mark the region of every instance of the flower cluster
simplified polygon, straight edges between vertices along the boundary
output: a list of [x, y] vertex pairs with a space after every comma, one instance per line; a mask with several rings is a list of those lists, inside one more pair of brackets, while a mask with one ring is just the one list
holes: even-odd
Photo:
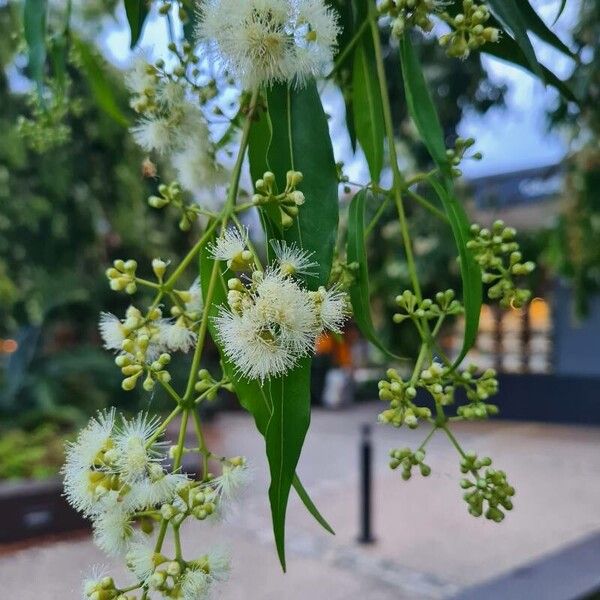
[[277, 259], [276, 263], [265, 271], [254, 269], [254, 256], [246, 247], [246, 235], [230, 228], [225, 232], [212, 248], [213, 258], [226, 262], [229, 269], [239, 272], [250, 271], [250, 276], [245, 283], [238, 277], [229, 279], [228, 307], [222, 307], [215, 321], [218, 338], [222, 345], [225, 353], [242, 376], [260, 381], [285, 374], [297, 365], [299, 360], [313, 351], [317, 337], [327, 330], [340, 331], [347, 315], [345, 295], [336, 289], [328, 289], [321, 287], [315, 291], [307, 291], [296, 277], [300, 275], [310, 275], [315, 265], [308, 254], [295, 246], [278, 241], [273, 246]]
[[531, 296], [531, 292], [527, 289], [518, 289], [513, 277], [528, 275], [533, 272], [536, 264], [530, 261], [522, 262], [523, 258], [519, 245], [515, 240], [517, 231], [513, 228], [506, 227], [503, 221], [499, 220], [493, 223], [491, 229], [483, 228], [475, 224], [471, 227], [472, 239], [467, 243], [467, 247], [474, 253], [475, 257], [483, 272], [483, 283], [491, 284], [488, 290], [488, 297], [492, 300], [499, 300], [501, 306], [505, 308], [509, 307], [520, 308], [526, 304]]
[[165, 458], [164, 444], [156, 440], [160, 435], [159, 420], [142, 414], [131, 420], [122, 418], [118, 423], [114, 409], [100, 414], [91, 420], [86, 428], [81, 431], [76, 441], [67, 446], [66, 462], [63, 469], [65, 493], [70, 503], [80, 512], [93, 519], [95, 540], [99, 547], [110, 555], [122, 555], [126, 550], [134, 532], [133, 525], [138, 513], [151, 509], [160, 504], [171, 501], [179, 487], [187, 485], [188, 479], [184, 474], [166, 472], [162, 464]]
[[141, 118], [132, 130], [136, 142], [146, 151], [153, 151], [169, 157], [178, 175], [178, 182], [186, 189], [193, 192], [213, 187], [223, 182], [223, 171], [216, 158], [216, 150], [211, 140], [208, 125], [200, 109], [187, 97], [184, 73], [169, 74], [164, 69], [164, 63], [160, 61], [157, 65], [149, 64], [140, 56], [129, 74], [126, 81], [132, 96], [131, 105]]
[[163, 318], [161, 308], [152, 308], [144, 314], [134, 306], [129, 307], [123, 320], [110, 313], [102, 313], [99, 325], [100, 333], [106, 349], [118, 352], [115, 362], [125, 376], [122, 385], [126, 391], [133, 390], [141, 376], [145, 374], [144, 388], [148, 391], [153, 389], [156, 381], [169, 382], [170, 376], [166, 368], [170, 361], [170, 353], [179, 351], [187, 352], [195, 345], [196, 335], [193, 325], [200, 317], [202, 310], [201, 296], [198, 282], [194, 282], [188, 291], [175, 293], [182, 299], [181, 306], [174, 306], [172, 312], [175, 318]]
[[[228, 570], [228, 560], [220, 553], [209, 554], [192, 561], [168, 558], [156, 550], [152, 537], [153, 523], [161, 519], [178, 528], [187, 517], [201, 521], [218, 514], [238, 496], [248, 480], [246, 461], [243, 457], [221, 458], [222, 474], [218, 477], [197, 482], [182, 473], [166, 471], [164, 464], [167, 458], [167, 444], [159, 440], [165, 428], [158, 418], [151, 418], [143, 413], [132, 419], [118, 418], [113, 410], [97, 414], [67, 448], [66, 462], [63, 468], [65, 495], [75, 509], [92, 519], [96, 544], [109, 555], [126, 557], [128, 567], [137, 578], [140, 586], [160, 592], [162, 598], [195, 600], [206, 597], [213, 583], [223, 580]], [[131, 598], [116, 587], [113, 579], [102, 573], [94, 573], [84, 584], [84, 598]]]
[[335, 13], [321, 0], [207, 0], [201, 4], [198, 34], [215, 62], [224, 70], [232, 73], [247, 88], [294, 80], [298, 84], [321, 73], [326, 65], [331, 62], [339, 30]]

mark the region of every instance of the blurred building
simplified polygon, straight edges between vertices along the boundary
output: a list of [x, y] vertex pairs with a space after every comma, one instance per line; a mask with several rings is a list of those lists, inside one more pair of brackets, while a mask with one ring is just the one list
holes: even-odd
[[[524, 373], [578, 376], [600, 376], [600, 298], [593, 299], [590, 304], [590, 314], [583, 320], [577, 319], [574, 314], [571, 293], [567, 284], [542, 274], [534, 291], [535, 297], [526, 309], [506, 311], [484, 306], [482, 310], [480, 332], [476, 346], [467, 358], [485, 367], [493, 367], [502, 373]], [[516, 227], [522, 232], [533, 232], [553, 226], [561, 209], [563, 182], [563, 173], [560, 163], [543, 167], [493, 175], [472, 179], [468, 183], [472, 203], [469, 210], [472, 221], [487, 225], [498, 219]], [[455, 334], [448, 342], [457, 354], [461, 343], [463, 324], [459, 322]]]

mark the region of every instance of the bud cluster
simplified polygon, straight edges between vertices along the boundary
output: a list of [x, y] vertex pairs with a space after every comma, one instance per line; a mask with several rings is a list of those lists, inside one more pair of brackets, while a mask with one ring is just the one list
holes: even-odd
[[[483, 515], [488, 519], [498, 523], [504, 519], [506, 511], [512, 510], [513, 506], [512, 498], [515, 494], [515, 489], [508, 484], [505, 471], [491, 469], [492, 462], [491, 458], [487, 457], [478, 458], [475, 453], [466, 453], [461, 461], [460, 467], [463, 474], [471, 474], [473, 479], [463, 478], [460, 485], [466, 491], [463, 497], [469, 506], [468, 511], [472, 516], [479, 517]], [[481, 473], [481, 469], [486, 469]]]
[[300, 191], [296, 189], [302, 181], [303, 177], [302, 173], [297, 171], [288, 171], [286, 175], [286, 186], [282, 194], [278, 194], [275, 176], [272, 172], [268, 172], [264, 173], [263, 178], [256, 181], [255, 186], [256, 192], [252, 198], [253, 204], [260, 207], [269, 205], [278, 207], [280, 220], [284, 229], [291, 227], [294, 219], [298, 216], [300, 207], [304, 204], [305, 200], [304, 194]]
[[226, 379], [218, 380], [213, 377], [207, 369], [201, 369], [198, 373], [198, 379], [194, 388], [196, 392], [200, 394], [202, 398], [205, 398], [209, 401], [213, 401], [217, 396], [218, 391], [221, 389], [225, 389], [230, 392], [234, 391], [233, 385]]
[[485, 25], [490, 17], [489, 9], [484, 5], [477, 4], [472, 0], [463, 0], [462, 12], [452, 16], [445, 12], [441, 13], [440, 17], [452, 28], [451, 32], [440, 37], [440, 44], [446, 48], [446, 53], [451, 57], [465, 59], [469, 56], [471, 52], [490, 42], [497, 42], [499, 38], [499, 29]]
[[114, 291], [124, 291], [131, 295], [137, 292], [136, 276], [136, 272], [138, 265], [135, 260], [128, 260], [126, 261], [118, 259], [113, 262], [113, 267], [107, 269], [106, 274], [110, 284], [110, 288]]
[[531, 296], [530, 290], [517, 288], [514, 281], [515, 277], [528, 275], [535, 269], [535, 265], [532, 261], [523, 262], [523, 257], [519, 245], [515, 240], [517, 231], [513, 228], [506, 227], [503, 221], [498, 220], [492, 224], [491, 230], [475, 224], [471, 226], [472, 239], [467, 243], [467, 247], [474, 253], [475, 257], [483, 272], [482, 278], [484, 283], [491, 284], [488, 290], [488, 297], [492, 300], [499, 300], [502, 307], [522, 308], [527, 302]]
[[355, 281], [360, 267], [358, 262], [348, 263], [343, 261], [336, 257], [333, 262], [329, 283], [329, 287], [335, 287], [341, 290], [348, 291]]
[[397, 296], [395, 300], [402, 312], [395, 313], [393, 316], [394, 323], [398, 324], [409, 318], [415, 321], [428, 321], [434, 319], [438, 319], [443, 316], [460, 314], [463, 310], [462, 304], [455, 299], [455, 292], [450, 289], [443, 292], [438, 292], [435, 297], [435, 301], [428, 299], [423, 299], [421, 302], [412, 291], [406, 290], [401, 294]]
[[186, 201], [180, 183], [173, 182], [168, 185], [161, 183], [158, 187], [159, 196], [153, 195], [148, 198], [148, 203], [152, 208], [161, 209], [169, 205], [175, 207], [181, 214], [179, 225], [180, 231], [189, 231], [196, 220], [201, 211], [199, 206], [194, 203]]
[[460, 407], [457, 410], [458, 415], [468, 420], [472, 420], [483, 419], [498, 414], [498, 407], [493, 404], [485, 403], [490, 396], [497, 394], [499, 386], [495, 369], [486, 369], [478, 379], [475, 375], [478, 367], [474, 365], [470, 365], [465, 371], [456, 374], [456, 380], [455, 385], [460, 386], [466, 389], [466, 393], [470, 403]]
[[132, 391], [146, 369], [147, 375], [143, 388], [150, 392], [154, 387], [154, 382], [158, 380], [166, 383], [170, 381], [170, 375], [165, 369], [171, 359], [170, 355], [162, 352], [148, 367], [147, 362], [156, 356], [157, 345], [157, 338], [161, 338], [162, 312], [159, 308], [150, 309], [144, 316], [139, 309], [132, 306], [127, 309], [125, 321], [121, 324], [121, 329], [124, 339], [121, 344], [121, 353], [115, 358], [115, 362], [125, 377], [122, 383], [123, 390]]
[[415, 429], [419, 423], [419, 419], [427, 419], [431, 417], [431, 412], [429, 408], [416, 406], [413, 401], [416, 397], [417, 391], [411, 382], [405, 382], [395, 369], [389, 369], [386, 373], [388, 379], [379, 381], [378, 385], [380, 399], [390, 403], [390, 408], [380, 413], [379, 418], [380, 423], [389, 424], [398, 427], [405, 425], [411, 429]]
[[114, 581], [112, 577], [106, 576], [95, 581], [93, 580], [87, 582], [84, 588], [84, 596], [90, 600], [135, 600], [135, 596], [131, 596], [117, 589]]
[[458, 168], [459, 166], [465, 158], [469, 158], [478, 161], [484, 157], [480, 152], [476, 152], [469, 156], [466, 156], [467, 151], [475, 144], [475, 138], [466, 138], [457, 137], [454, 148], [447, 149], [446, 154], [447, 157], [451, 166], [451, 172], [454, 177], [462, 177], [462, 171]]
[[387, 15], [392, 18], [391, 27], [392, 35], [399, 39], [405, 32], [407, 28], [418, 27], [425, 32], [430, 32], [433, 28], [434, 24], [431, 17], [434, 13], [438, 12], [441, 4], [438, 0], [385, 0], [380, 6], [380, 12]]
[[390, 451], [390, 457], [391, 459], [389, 464], [391, 469], [395, 471], [398, 467], [402, 467], [402, 478], [408, 481], [411, 477], [413, 468], [417, 467], [424, 478], [431, 474], [431, 467], [424, 463], [426, 453], [422, 448], [414, 452], [409, 448], [404, 448], [402, 449], [394, 449]]

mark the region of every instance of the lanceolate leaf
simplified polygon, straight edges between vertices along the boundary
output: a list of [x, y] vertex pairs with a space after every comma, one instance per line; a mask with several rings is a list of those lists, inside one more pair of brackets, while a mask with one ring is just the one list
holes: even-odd
[[488, 0], [488, 3], [502, 24], [513, 34], [516, 41], [522, 51], [532, 70], [543, 80], [544, 76], [537, 58], [532, 44], [527, 31], [527, 24], [523, 14], [519, 7], [519, 2], [527, 3], [527, 0]]
[[28, 56], [30, 73], [37, 85], [38, 89], [41, 93], [43, 86], [44, 69], [46, 57], [46, 46], [45, 42], [46, 30], [46, 17], [47, 9], [46, 0], [25, 0], [23, 17], [24, 25], [24, 34], [28, 49]]
[[363, 334], [367, 339], [388, 356], [392, 358], [399, 358], [390, 352], [379, 339], [374, 327], [371, 316], [368, 266], [365, 242], [365, 233], [364, 215], [368, 192], [363, 189], [356, 194], [352, 200], [349, 211], [347, 241], [347, 259], [349, 264], [358, 262], [359, 268], [355, 280], [350, 289], [350, 295], [355, 321]]
[[429, 151], [442, 174], [442, 183], [432, 179], [431, 183], [443, 204], [451, 226], [460, 258], [463, 293], [463, 301], [465, 309], [465, 331], [462, 349], [456, 363], [457, 364], [462, 360], [475, 341], [478, 329], [482, 300], [482, 289], [481, 270], [466, 245], [469, 238], [469, 222], [463, 207], [455, 197], [451, 178], [447, 175], [449, 166], [446, 156], [444, 139], [438, 116], [421, 69], [411, 44], [409, 37], [405, 35], [402, 40], [400, 49], [406, 97], [409, 111]]
[[552, 46], [559, 51], [572, 58], [573, 54], [566, 44], [550, 29], [546, 25], [539, 15], [528, 0], [520, 0], [517, 5], [522, 15], [528, 29], [542, 40]]
[[285, 523], [288, 499], [304, 441], [310, 422], [310, 388], [311, 358], [304, 358], [299, 366], [285, 376], [271, 380], [265, 384], [272, 402], [273, 411], [265, 435], [266, 445], [271, 477], [269, 492], [275, 538], [278, 553], [283, 570], [286, 571], [285, 546]]
[[127, 17], [129, 23], [131, 36], [130, 47], [134, 48], [141, 36], [144, 24], [149, 13], [148, 0], [124, 0]]
[[330, 274], [337, 231], [339, 213], [338, 196], [338, 181], [333, 151], [326, 118], [315, 83], [311, 82], [303, 89], [293, 89], [285, 85], [276, 85], [268, 93], [268, 103], [273, 135], [268, 155], [268, 164], [276, 176], [280, 190], [284, 189], [287, 170], [302, 171], [304, 178], [298, 189], [304, 193], [305, 201], [293, 226], [284, 232], [283, 237], [287, 242], [295, 243], [313, 254], [313, 260], [319, 264], [318, 277], [308, 277], [305, 282], [309, 288], [314, 289], [327, 284]]
[[[286, 85], [276, 85], [268, 91], [267, 98], [271, 130], [271, 138], [266, 163], [274, 174], [280, 191], [285, 188], [287, 172], [291, 170], [303, 172], [304, 178], [298, 189], [304, 193], [305, 200], [293, 225], [288, 230], [280, 231], [277, 224], [263, 212], [267, 238], [277, 237], [296, 244], [310, 253], [319, 266], [318, 277], [306, 277], [306, 285], [312, 289], [327, 284], [330, 274], [337, 231], [339, 209], [338, 204], [338, 180], [327, 121], [315, 83], [311, 82], [301, 89], [294, 89]], [[294, 475], [310, 420], [310, 383], [311, 359], [304, 359], [297, 368], [284, 377], [269, 382], [268, 392], [272, 413], [265, 435], [267, 455], [270, 467], [271, 483], [269, 491], [275, 540], [281, 563], [285, 571], [285, 520], [290, 488], [294, 481]], [[259, 153], [257, 157], [253, 149], [253, 176], [264, 166]]]
[[[284, 399], [276, 394], [273, 389], [269, 390], [269, 384], [262, 385], [258, 382], [245, 379], [238, 376], [233, 365], [222, 352], [218, 341], [215, 342], [221, 353], [221, 360], [224, 372], [233, 384], [242, 407], [253, 416], [256, 426], [261, 435], [266, 436], [268, 427], [273, 413], [273, 403], [274, 397], [279, 402], [281, 411], [282, 401], [294, 397], [294, 378], [306, 377], [310, 367], [306, 365], [302, 366], [303, 373], [296, 374], [291, 378], [291, 382], [283, 385], [288, 388]], [[217, 284], [210, 307], [209, 330], [213, 339], [218, 340], [212, 318], [217, 315], [220, 306], [227, 305], [227, 289], [226, 280], [227, 274], [220, 270], [218, 276]], [[291, 483], [309, 512], [321, 526], [331, 533], [335, 533], [331, 527], [317, 509], [295, 473], [295, 466], [291, 476]], [[203, 296], [206, 297], [212, 273], [214, 262], [205, 247], [200, 256], [200, 274]], [[279, 529], [280, 542], [278, 546], [283, 552], [283, 530], [281, 504], [279, 501], [274, 508], [273, 519]], [[307, 403], [301, 402], [302, 410], [307, 410]], [[276, 430], [273, 426], [270, 435], [274, 436]], [[289, 473], [285, 472], [286, 482], [289, 481]]]
[[385, 134], [383, 118], [381, 94], [377, 77], [371, 39], [366, 37], [357, 44], [354, 57], [353, 76], [353, 82], [354, 98], [353, 109], [356, 135], [366, 157], [372, 182], [378, 182], [383, 167]]
[[567, 0], [561, 0], [561, 4], [560, 4], [558, 12], [556, 16], [553, 24], [554, 24], [558, 21], [562, 14], [566, 6]]
[[443, 130], [424, 78], [421, 66], [416, 55], [408, 34], [401, 37], [400, 48], [400, 54], [406, 99], [409, 112], [420, 134], [425, 145], [434, 161], [443, 172], [447, 172], [449, 167], [446, 152]]
[[90, 46], [88, 43], [80, 39], [74, 38], [73, 43], [78, 52], [82, 67], [98, 106], [118, 123], [124, 126], [129, 126], [129, 120], [119, 105], [115, 97], [112, 85], [106, 76], [105, 67], [102, 60]]

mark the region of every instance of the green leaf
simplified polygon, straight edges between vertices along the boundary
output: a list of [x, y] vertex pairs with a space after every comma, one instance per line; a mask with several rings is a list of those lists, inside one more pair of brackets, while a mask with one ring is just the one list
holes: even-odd
[[124, 0], [126, 13], [130, 29], [131, 37], [130, 48], [134, 48], [139, 40], [143, 31], [143, 27], [149, 12], [148, 0]]
[[457, 248], [459, 252], [465, 315], [465, 328], [462, 349], [454, 364], [458, 366], [475, 343], [478, 333], [481, 308], [483, 300], [482, 281], [482, 275], [481, 270], [474, 257], [467, 247], [467, 243], [470, 238], [470, 224], [463, 206], [456, 198], [451, 181], [447, 180], [443, 184], [431, 177], [429, 181], [443, 204], [450, 223]]
[[552, 46], [559, 51], [572, 58], [575, 58], [572, 52], [566, 45], [551, 29], [549, 29], [528, 0], [520, 0], [518, 7], [520, 11], [528, 29], [542, 40]]
[[183, 6], [188, 17], [183, 26], [184, 37], [190, 44], [194, 45], [196, 40], [196, 28], [198, 23], [199, 13], [195, 6], [194, 0], [183, 0]]
[[446, 156], [444, 138], [439, 119], [423, 74], [422, 68], [415, 55], [409, 38], [406, 34], [402, 39], [400, 49], [406, 96], [409, 111], [429, 151], [443, 176], [443, 185], [433, 178], [429, 180], [443, 204], [451, 226], [460, 258], [463, 293], [463, 300], [465, 311], [465, 331], [462, 349], [455, 365], [459, 364], [474, 343], [477, 335], [482, 301], [482, 286], [481, 271], [467, 245], [469, 238], [469, 222], [465, 211], [454, 195], [452, 180], [448, 175], [449, 166]]
[[558, 12], [553, 23], [553, 26], [559, 20], [566, 6], [567, 0], [561, 0], [561, 4], [560, 4]]
[[38, 90], [41, 94], [43, 88], [44, 70], [46, 58], [46, 45], [45, 41], [46, 31], [46, 23], [47, 7], [46, 0], [25, 0], [23, 16], [24, 35], [28, 48], [28, 53], [29, 69], [32, 77], [37, 84]]
[[283, 237], [289, 243], [295, 243], [313, 254], [312, 259], [319, 264], [319, 276], [306, 278], [306, 285], [313, 290], [328, 283], [336, 240], [339, 214], [338, 193], [338, 180], [328, 124], [314, 80], [302, 89], [293, 89], [285, 85], [275, 85], [268, 91], [268, 103], [273, 135], [268, 154], [268, 164], [275, 175], [279, 186], [283, 189], [288, 169], [303, 172], [304, 178], [298, 189], [305, 194], [305, 201], [293, 226], [284, 232]]
[[[533, 72], [535, 72], [544, 81], [544, 75], [527, 31], [527, 23], [519, 7], [519, 3], [515, 0], [488, 0], [488, 3], [505, 28], [511, 32], [522, 51]], [[519, 0], [520, 1], [527, 5], [527, 0]]]
[[359, 268], [356, 277], [350, 289], [350, 296], [355, 320], [360, 330], [367, 339], [389, 357], [395, 359], [399, 358], [388, 350], [379, 339], [374, 327], [371, 316], [368, 264], [364, 233], [365, 229], [364, 216], [368, 190], [362, 189], [352, 199], [349, 210], [347, 241], [347, 260], [349, 264], [358, 262]]
[[114, 94], [114, 87], [107, 77], [105, 71], [104, 62], [90, 45], [81, 39], [75, 38], [72, 43], [78, 52], [82, 68], [87, 78], [93, 95], [99, 108], [118, 123], [126, 127], [129, 126], [129, 120], [119, 105]]
[[[219, 343], [215, 341], [221, 355], [221, 361], [224, 373], [232, 382], [241, 405], [246, 410], [253, 416], [257, 429], [262, 436], [266, 436], [267, 429], [273, 413], [272, 399], [269, 395], [266, 388], [258, 382], [239, 377], [234, 366], [223, 353]], [[220, 270], [217, 284], [210, 307], [209, 331], [213, 340], [217, 340], [213, 319], [218, 313], [220, 306], [227, 306], [227, 287], [224, 272]], [[309, 512], [326, 530], [333, 534], [334, 531], [313, 503], [297, 476], [293, 474], [291, 486], [292, 485]], [[203, 295], [206, 299], [214, 263], [206, 247], [200, 252], [200, 277]]]
[[445, 138], [441, 124], [426, 83], [421, 66], [413, 48], [409, 35], [403, 35], [400, 42], [400, 54], [406, 100], [409, 113], [417, 128], [425, 145], [434, 161], [444, 173], [448, 172], [449, 166], [446, 154]]
[[268, 394], [272, 401], [273, 411], [265, 435], [266, 446], [271, 476], [269, 491], [274, 534], [279, 557], [283, 570], [286, 571], [285, 548], [285, 521], [290, 490], [294, 480], [296, 469], [310, 422], [310, 386], [311, 358], [304, 358], [299, 366], [285, 376], [267, 381]]
[[376, 67], [371, 38], [365, 38], [357, 44], [354, 56], [353, 77], [353, 111], [356, 136], [365, 154], [369, 169], [372, 182], [379, 182], [381, 171], [383, 167], [385, 132], [381, 94], [376, 72]]

